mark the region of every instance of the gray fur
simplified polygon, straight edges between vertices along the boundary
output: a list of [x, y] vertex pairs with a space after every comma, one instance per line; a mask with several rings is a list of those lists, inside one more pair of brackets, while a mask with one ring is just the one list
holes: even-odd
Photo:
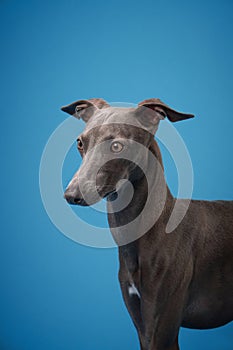
[[[158, 146], [152, 134], [156, 131], [160, 120], [169, 114], [172, 121], [190, 118], [192, 115], [180, 114], [156, 99], [151, 99], [134, 109], [123, 109], [111, 107], [101, 100], [101, 106], [92, 109], [92, 112], [83, 117], [87, 122], [82, 138], [85, 149], [83, 153], [83, 163], [66, 190], [65, 197], [70, 204], [88, 205], [79, 189], [79, 179], [84, 179], [84, 190], [90, 205], [101, 199], [94, 194], [95, 180], [92, 176], [94, 169], [107, 150], [92, 152], [89, 157], [87, 152], [105, 140], [123, 138], [130, 148], [130, 141], [135, 140], [149, 149], [155, 156], [158, 161], [158, 166], [152, 166], [147, 158], [143, 160], [149, 174], [154, 176], [155, 184], [148, 190], [145, 174], [131, 162], [118, 157], [103, 166], [98, 174], [96, 185], [100, 196], [108, 198], [108, 215], [109, 225], [115, 240], [119, 246], [119, 259], [120, 263], [119, 280], [125, 303], [138, 332], [141, 350], [179, 350], [178, 335], [180, 327], [203, 329], [219, 327], [233, 320], [233, 201], [217, 201], [191, 200], [189, 208], [183, 220], [172, 233], [166, 234], [166, 226], [174, 206], [176, 200], [169, 191], [164, 178], [162, 160]], [[161, 215], [147, 233], [130, 243], [122, 245], [123, 236], [132, 234], [137, 238], [137, 230], [142, 229], [137, 225], [134, 232], [126, 232], [120, 228], [139, 215], [147, 199], [148, 193], [152, 193], [148, 218], [158, 211]], [[114, 213], [117, 182], [122, 178], [130, 181], [134, 187], [134, 195], [129, 205], [122, 210]], [[118, 190], [118, 197], [123, 199], [127, 189], [127, 183]], [[129, 288], [133, 285], [138, 293], [129, 293]], [[63, 107], [64, 111], [74, 115], [74, 107], [69, 110]], [[165, 204], [161, 210], [162, 194], [165, 194]], [[131, 126], [123, 124], [130, 119], [133, 121]], [[141, 105], [145, 106], [145, 110], [138, 113]], [[140, 154], [131, 153], [133, 157], [140, 157]]]

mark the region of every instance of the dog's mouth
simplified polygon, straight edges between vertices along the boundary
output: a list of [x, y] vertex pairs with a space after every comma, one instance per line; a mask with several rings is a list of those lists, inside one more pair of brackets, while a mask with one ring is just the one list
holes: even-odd
[[89, 206], [93, 205], [102, 199], [106, 199], [108, 201], [114, 201], [118, 196], [116, 189], [113, 189], [112, 185], [110, 190], [109, 188], [110, 186], [106, 187], [106, 186], [102, 188], [96, 188], [97, 192], [99, 196], [97, 197], [93, 192], [93, 196], [89, 191], [89, 194], [83, 198], [82, 196], [76, 198], [73, 194], [66, 191], [64, 195], [65, 198], [69, 204], [74, 205], [85, 206]]
[[106, 198], [106, 200], [110, 202], [116, 200], [118, 196], [118, 194], [116, 190], [112, 190], [114, 191], [111, 191], [105, 194], [106, 195], [102, 198]]
[[114, 188], [113, 190], [113, 186], [106, 186], [108, 187], [98, 188], [97, 189], [98, 194], [99, 192], [100, 197], [107, 200], [108, 201], [112, 201], [116, 199], [118, 195], [116, 189]]

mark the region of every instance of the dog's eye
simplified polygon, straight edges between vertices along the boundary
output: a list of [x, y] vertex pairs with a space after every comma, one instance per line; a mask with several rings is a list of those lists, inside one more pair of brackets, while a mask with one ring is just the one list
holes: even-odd
[[113, 141], [111, 144], [110, 148], [112, 152], [117, 153], [121, 152], [124, 147], [123, 144], [117, 141]]
[[83, 144], [81, 140], [81, 139], [78, 138], [77, 141], [77, 146], [80, 151], [83, 151]]

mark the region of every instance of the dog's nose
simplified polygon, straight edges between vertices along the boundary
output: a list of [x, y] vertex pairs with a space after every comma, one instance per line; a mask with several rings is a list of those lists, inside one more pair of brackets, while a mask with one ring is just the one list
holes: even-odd
[[68, 191], [67, 190], [64, 194], [64, 197], [69, 204], [77, 205], [81, 203], [82, 199], [81, 198], [77, 198], [72, 192]]
[[64, 194], [64, 197], [69, 204], [73, 205], [77, 205], [86, 206], [87, 204], [84, 199], [77, 196], [78, 195], [69, 190], [66, 190]]

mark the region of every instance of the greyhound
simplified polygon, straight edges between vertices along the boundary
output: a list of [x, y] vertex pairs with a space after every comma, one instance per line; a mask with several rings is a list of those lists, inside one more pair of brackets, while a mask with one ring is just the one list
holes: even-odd
[[[94, 204], [102, 198], [107, 197], [108, 217], [110, 229], [118, 246], [120, 267], [119, 272], [119, 281], [126, 306], [138, 333], [141, 350], [179, 350], [178, 336], [180, 327], [195, 329], [207, 329], [221, 326], [233, 321], [233, 201], [219, 201], [189, 200], [186, 214], [183, 219], [171, 233], [166, 233], [166, 227], [177, 200], [172, 195], [165, 181], [162, 160], [159, 148], [154, 136], [160, 121], [166, 117], [172, 122], [188, 119], [194, 116], [175, 111], [158, 99], [143, 100], [136, 108], [127, 108], [113, 107], [101, 99], [79, 100], [60, 109], [87, 123], [85, 129], [76, 142], [83, 159], [82, 165], [69, 184], [64, 194], [65, 199], [70, 203], [84, 206]], [[139, 144], [156, 158], [155, 162], [138, 148], [133, 152], [134, 144]], [[125, 207], [119, 209], [119, 203], [127, 201], [129, 190], [133, 185], [133, 194]], [[140, 217], [146, 204], [148, 196], [150, 196], [149, 206]], [[110, 152], [112, 156], [103, 164], [103, 158]], [[186, 204], [185, 200], [180, 199], [181, 207]], [[139, 221], [129, 226], [138, 216]], [[131, 150], [130, 157], [123, 155]], [[152, 222], [148, 224], [152, 216]]]

